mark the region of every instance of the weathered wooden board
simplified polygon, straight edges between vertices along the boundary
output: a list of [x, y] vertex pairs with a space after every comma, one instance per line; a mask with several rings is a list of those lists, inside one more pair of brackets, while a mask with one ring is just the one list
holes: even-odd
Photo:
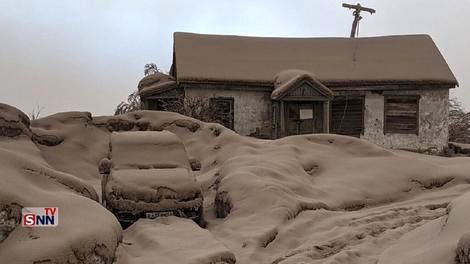
[[385, 97], [384, 120], [384, 132], [387, 133], [413, 134], [418, 133], [419, 121], [419, 98], [415, 96], [402, 96], [398, 97]]
[[364, 97], [356, 97], [352, 98], [344, 97], [337, 97], [331, 101], [331, 112], [330, 133], [359, 137], [363, 133], [364, 127]]

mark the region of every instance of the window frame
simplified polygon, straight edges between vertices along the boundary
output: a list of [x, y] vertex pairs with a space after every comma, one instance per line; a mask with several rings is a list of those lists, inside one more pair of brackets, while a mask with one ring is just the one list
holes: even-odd
[[[384, 95], [384, 109], [383, 130], [383, 135], [392, 134], [413, 135], [411, 134], [419, 135], [420, 125], [419, 119], [420, 115], [420, 102], [421, 96], [419, 95]], [[416, 127], [414, 131], [397, 131], [392, 129], [388, 126], [391, 122], [387, 122], [388, 113], [389, 109], [388, 102], [391, 99], [404, 99], [415, 100], [416, 106], [416, 119], [415, 123]]]
[[230, 108], [229, 125], [228, 129], [234, 130], [235, 122], [235, 102], [234, 97], [224, 96], [216, 96], [214, 97], [210, 97], [209, 100], [209, 107], [212, 108], [213, 106], [212, 104], [216, 102], [217, 101], [225, 101], [230, 102]]

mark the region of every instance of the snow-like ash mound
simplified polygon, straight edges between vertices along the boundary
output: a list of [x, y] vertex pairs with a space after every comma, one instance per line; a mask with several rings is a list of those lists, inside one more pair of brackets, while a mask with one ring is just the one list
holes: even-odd
[[125, 240], [116, 255], [117, 264], [140, 264], [151, 263], [156, 260], [160, 264], [171, 264], [175, 263], [184, 264], [206, 264], [210, 263], [227, 264], [232, 264], [236, 263], [234, 254], [229, 250], [219, 241], [215, 239], [209, 231], [203, 229], [196, 225], [191, 220], [173, 217], [150, 220], [144, 219], [139, 221], [124, 232]]
[[[455, 260], [465, 260], [467, 240], [463, 236], [468, 230], [468, 200], [465, 196], [453, 201], [470, 190], [470, 158], [450, 159], [386, 150], [359, 139], [329, 134], [296, 136], [273, 140], [261, 140], [241, 136], [218, 124], [204, 123], [175, 113], [151, 111], [142, 111], [113, 117], [93, 117], [87, 112], [61, 113], [31, 122], [31, 131], [38, 134], [54, 135], [64, 140], [53, 146], [29, 140], [6, 137], [0, 138], [0, 149], [8, 155], [16, 155], [18, 165], [9, 161], [1, 173], [6, 196], [2, 194], [2, 203], [9, 206], [16, 203], [26, 206], [44, 204], [62, 207], [66, 204], [84, 203], [87, 214], [102, 220], [93, 222], [102, 227], [97, 231], [92, 223], [84, 226], [95, 233], [84, 231], [78, 237], [83, 239], [80, 243], [88, 248], [81, 251], [87, 252], [101, 239], [109, 239], [103, 242], [111, 253], [113, 243], [119, 240], [120, 230], [116, 230], [116, 220], [93, 199], [100, 191], [99, 162], [109, 157], [109, 138], [112, 131], [171, 131], [181, 138], [191, 159], [197, 166], [196, 177], [203, 190], [207, 229], [213, 237], [234, 254], [238, 263], [422, 263], [419, 259], [426, 259], [426, 263], [451, 263]], [[123, 249], [121, 257], [131, 263], [134, 256], [141, 263], [152, 263], [158, 250], [158, 243], [145, 244], [145, 236], [135, 234], [140, 228], [133, 228], [124, 234], [137, 241], [131, 252]], [[27, 178], [22, 166], [30, 163], [43, 165], [62, 176]], [[0, 253], [7, 251], [10, 257], [18, 253], [10, 249], [20, 246], [14, 235], [27, 233], [24, 228], [17, 225], [0, 246]], [[72, 247], [68, 239], [75, 229], [62, 226], [62, 235], [50, 238], [65, 246], [52, 245], [48, 248], [60, 251]], [[424, 240], [440, 249], [430, 251], [417, 245]], [[25, 191], [42, 198], [36, 191], [44, 195], [44, 200], [22, 198]], [[147, 257], [143, 255], [136, 256], [130, 252], [148, 253]], [[76, 188], [65, 188], [60, 180]], [[146, 224], [150, 233], [156, 225]], [[8, 213], [8, 219], [15, 219], [15, 214]], [[92, 185], [97, 192], [88, 191]], [[441, 240], [439, 234], [446, 234]], [[43, 255], [53, 256], [52, 252]]]
[[[91, 184], [76, 176], [54, 168], [44, 159], [40, 150], [25, 131], [29, 130], [25, 116], [21, 115], [7, 116], [3, 111], [0, 115], [1, 120], [9, 120], [10, 126], [19, 128], [23, 133], [17, 133], [13, 138], [11, 134], [0, 136], [0, 263], [112, 263], [117, 245], [121, 238], [121, 228], [115, 217], [98, 203], [98, 195]], [[22, 207], [59, 207], [59, 223], [58, 227], [38, 228], [21, 226], [21, 211]], [[70, 163], [74, 163], [74, 152], [61, 154], [67, 155]], [[15, 125], [13, 122], [19, 116]]]

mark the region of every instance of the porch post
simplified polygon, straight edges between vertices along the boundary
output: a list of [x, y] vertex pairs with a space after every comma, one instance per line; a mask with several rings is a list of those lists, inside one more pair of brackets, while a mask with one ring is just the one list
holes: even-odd
[[329, 104], [330, 106], [330, 101], [328, 100], [329, 101], [325, 101], [323, 104], [324, 109], [323, 110], [324, 115], [323, 118], [323, 132], [325, 133], [329, 133], [330, 127], [329, 129], [330, 123], [330, 109]]
[[280, 135], [277, 136], [279, 137], [281, 137], [285, 136], [285, 112], [284, 108], [285, 106], [284, 101], [280, 101]]

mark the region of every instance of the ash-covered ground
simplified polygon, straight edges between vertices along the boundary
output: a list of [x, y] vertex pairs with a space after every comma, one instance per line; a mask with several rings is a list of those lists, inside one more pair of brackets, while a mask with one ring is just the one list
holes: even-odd
[[[470, 158], [443, 158], [383, 149], [365, 141], [354, 138], [328, 134], [295, 136], [274, 140], [262, 140], [241, 136], [217, 124], [205, 123], [175, 113], [142, 111], [119, 116], [94, 117], [88, 112], [61, 113], [33, 121], [14, 107], [0, 104], [0, 263], [236, 263], [367, 263], [382, 264], [395, 263], [470, 263]], [[205, 230], [189, 219], [173, 217], [140, 220], [124, 231], [115, 216], [101, 204], [101, 177], [98, 164], [109, 155], [110, 134], [114, 131], [163, 131], [173, 132], [182, 140], [191, 159], [200, 162], [201, 169], [194, 173], [204, 197]], [[60, 225], [52, 228], [29, 228], [21, 226], [21, 207], [60, 207]], [[162, 155], [145, 149], [143, 156]]]

